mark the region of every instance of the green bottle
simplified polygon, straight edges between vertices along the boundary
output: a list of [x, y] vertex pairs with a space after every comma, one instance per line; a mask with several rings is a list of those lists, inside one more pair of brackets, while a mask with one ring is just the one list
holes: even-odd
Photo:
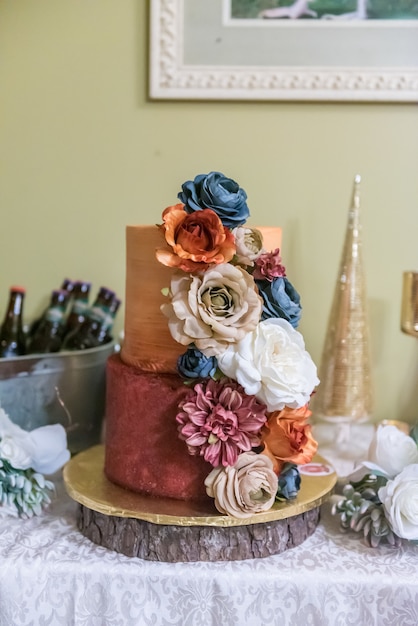
[[115, 293], [106, 287], [102, 287], [99, 292], [93, 305], [86, 313], [86, 317], [83, 323], [65, 338], [63, 345], [63, 349], [68, 350], [82, 350], [94, 347], [107, 342], [106, 338], [107, 330], [109, 327], [109, 319], [112, 314], [112, 308], [114, 305]]
[[91, 285], [91, 282], [80, 281], [76, 281], [73, 288], [72, 295], [73, 302], [68, 316], [66, 322], [64, 334], [66, 336], [81, 326], [85, 319], [88, 308], [88, 303]]
[[66, 310], [70, 295], [68, 292], [61, 290], [54, 290], [51, 295], [50, 304], [30, 341], [28, 352], [32, 354], [38, 354], [58, 352], [61, 348], [63, 340], [65, 325], [65, 318]]
[[[48, 307], [47, 307], [38, 318], [35, 319], [30, 326], [28, 333], [29, 337], [32, 337], [35, 333], [38, 327], [41, 322], [45, 317]], [[60, 290], [68, 292], [69, 296], [71, 296], [74, 286], [73, 281], [65, 277], [61, 285]]]

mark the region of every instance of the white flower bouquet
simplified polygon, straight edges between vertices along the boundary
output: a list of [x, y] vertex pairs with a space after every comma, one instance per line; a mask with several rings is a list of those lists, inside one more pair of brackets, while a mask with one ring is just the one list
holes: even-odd
[[362, 534], [367, 544], [374, 548], [383, 542], [395, 547], [400, 545], [401, 540], [418, 541], [418, 428], [412, 428], [410, 434], [406, 434], [393, 425], [380, 425], [377, 429], [369, 448], [367, 459], [362, 462], [347, 479], [342, 491], [342, 495], [335, 495], [332, 511], [334, 515], [339, 515], [342, 527]]
[[43, 426], [27, 432], [12, 422], [4, 410], [0, 408], [0, 517], [9, 516], [26, 518], [41, 514], [51, 501], [50, 494], [55, 489], [52, 481], [46, 479], [44, 475], [51, 475], [60, 469], [70, 458], [70, 453], [67, 447], [67, 439], [65, 429], [59, 424]]

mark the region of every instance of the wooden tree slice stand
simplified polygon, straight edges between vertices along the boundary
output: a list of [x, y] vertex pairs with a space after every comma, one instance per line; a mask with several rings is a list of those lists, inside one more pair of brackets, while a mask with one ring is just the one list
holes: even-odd
[[212, 506], [212, 502], [194, 503], [146, 496], [123, 489], [108, 481], [104, 474], [104, 447], [100, 445], [78, 454], [64, 467], [64, 482], [69, 495], [79, 503], [78, 516], [78, 526], [82, 534], [96, 544], [131, 557], [138, 557], [146, 560], [168, 562], [223, 561], [250, 559], [274, 555], [301, 544], [313, 533], [318, 524], [320, 516], [320, 506], [333, 490], [338, 477], [323, 458], [316, 456], [312, 465], [329, 469], [321, 474], [303, 475], [301, 488], [297, 498], [289, 503], [276, 503], [268, 512], [258, 514], [244, 520], [221, 515]]

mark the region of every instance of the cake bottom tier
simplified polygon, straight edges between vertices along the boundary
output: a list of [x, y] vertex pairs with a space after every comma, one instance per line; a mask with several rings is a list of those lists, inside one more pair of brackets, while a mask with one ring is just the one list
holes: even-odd
[[204, 480], [213, 468], [200, 457], [189, 455], [185, 442], [179, 439], [175, 417], [179, 403], [188, 391], [183, 382], [177, 375], [145, 372], [123, 363], [118, 354], [114, 354], [107, 361], [106, 408], [105, 474], [110, 481], [118, 485], [137, 492], [158, 497], [165, 497], [183, 500], [210, 500], [205, 491]]

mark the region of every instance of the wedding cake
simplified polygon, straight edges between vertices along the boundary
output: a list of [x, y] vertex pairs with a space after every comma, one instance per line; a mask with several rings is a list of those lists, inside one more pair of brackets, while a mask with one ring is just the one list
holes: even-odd
[[309, 423], [309, 400], [318, 382], [316, 368], [305, 347], [302, 335], [296, 330], [301, 316], [300, 297], [289, 280], [280, 255], [281, 228], [250, 227], [246, 192], [233, 180], [217, 171], [184, 182], [178, 195], [179, 202], [166, 208], [158, 226], [128, 226], [126, 230], [126, 280], [124, 341], [120, 352], [109, 359], [107, 369], [105, 474], [111, 482], [127, 489], [156, 498], [212, 502], [221, 514], [244, 518], [269, 509], [277, 499], [295, 497], [300, 483], [298, 466], [310, 462], [317, 449]]

